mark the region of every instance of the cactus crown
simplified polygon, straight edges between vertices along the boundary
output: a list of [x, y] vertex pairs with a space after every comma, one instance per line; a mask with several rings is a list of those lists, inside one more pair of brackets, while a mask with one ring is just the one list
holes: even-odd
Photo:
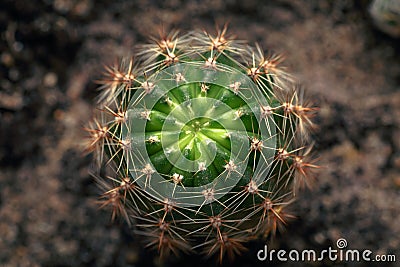
[[148, 246], [154, 247], [163, 255], [200, 248], [207, 255], [218, 253], [221, 260], [226, 251], [229, 256], [239, 253], [245, 248], [242, 243], [259, 236], [266, 236], [273, 232], [290, 217], [285, 210], [298, 188], [311, 183], [310, 170], [317, 167], [308, 159], [311, 148], [307, 132], [313, 127], [311, 118], [316, 110], [304, 103], [301, 91], [292, 87], [292, 78], [281, 65], [283, 57], [279, 55], [266, 56], [260, 47], [252, 48], [228, 35], [225, 27], [214, 36], [206, 32], [193, 32], [180, 37], [177, 32], [162, 36], [152, 44], [140, 46], [136, 60], [124, 59], [117, 65], [107, 68], [101, 83], [99, 100], [100, 114], [88, 127], [89, 136], [87, 151], [94, 152], [98, 168], [106, 171], [105, 175], [96, 174], [97, 180], [104, 191], [101, 204], [112, 208], [112, 219], [121, 214], [129, 223], [133, 222], [137, 228], [146, 238]]

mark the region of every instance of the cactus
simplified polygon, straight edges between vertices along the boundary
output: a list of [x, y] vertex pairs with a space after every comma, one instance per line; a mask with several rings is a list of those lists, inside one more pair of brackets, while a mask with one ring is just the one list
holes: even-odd
[[375, 0], [370, 3], [369, 12], [375, 24], [379, 29], [393, 37], [400, 37], [400, 0]]
[[225, 254], [231, 257], [245, 250], [245, 242], [254, 238], [270, 236], [292, 216], [287, 211], [287, 207], [293, 200], [298, 189], [311, 184], [313, 179], [312, 170], [318, 168], [310, 156], [311, 148], [308, 133], [314, 126], [311, 120], [316, 110], [304, 101], [302, 91], [292, 85], [294, 80], [281, 65], [284, 57], [272, 54], [267, 56], [259, 46], [251, 47], [229, 35], [225, 26], [215, 36], [205, 32], [192, 32], [182, 36], [175, 32], [164, 34], [152, 44], [140, 46], [135, 59], [124, 59], [117, 65], [105, 69], [104, 78], [100, 80], [99, 113], [87, 128], [89, 134], [86, 146], [87, 152], [93, 152], [96, 165], [95, 177], [103, 191], [100, 202], [102, 207], [109, 206], [112, 211], [112, 218], [121, 217], [134, 226], [136, 232], [143, 235], [147, 246], [157, 249], [161, 256], [182, 251], [188, 253], [196, 251], [208, 255], [217, 254], [221, 261]]

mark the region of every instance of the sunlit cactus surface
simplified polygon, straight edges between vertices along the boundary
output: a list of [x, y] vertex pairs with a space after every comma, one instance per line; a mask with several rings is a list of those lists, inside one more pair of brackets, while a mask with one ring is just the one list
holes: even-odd
[[112, 219], [117, 217], [124, 218], [137, 233], [144, 236], [145, 245], [156, 249], [162, 257], [180, 253], [201, 253], [208, 256], [215, 254], [221, 261], [226, 253], [230, 258], [246, 249], [246, 241], [271, 236], [293, 216], [287, 212], [287, 207], [293, 200], [298, 189], [311, 185], [315, 168], [309, 132], [314, 126], [311, 120], [316, 109], [304, 101], [303, 91], [294, 86], [292, 77], [282, 65], [283, 56], [266, 52], [259, 46], [252, 47], [228, 34], [226, 27], [213, 34], [203, 31], [195, 31], [181, 36], [176, 32], [162, 34], [151, 43], [138, 47], [134, 57], [126, 59], [106, 68], [100, 82], [97, 112], [87, 128], [88, 136], [86, 150], [93, 153], [95, 162], [94, 175], [103, 192], [100, 206], [110, 208]]

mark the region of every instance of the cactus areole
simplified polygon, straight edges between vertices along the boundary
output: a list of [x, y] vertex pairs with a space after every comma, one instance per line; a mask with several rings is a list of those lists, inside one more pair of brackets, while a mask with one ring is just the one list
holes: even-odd
[[307, 131], [312, 127], [311, 118], [315, 109], [305, 104], [299, 91], [291, 86], [292, 78], [280, 66], [282, 57], [274, 55], [266, 57], [260, 47], [254, 49], [226, 35], [226, 27], [214, 37], [207, 33], [196, 32], [180, 37], [175, 33], [161, 37], [156, 43], [142, 46], [136, 63], [132, 60], [124, 60], [117, 66], [107, 68], [106, 78], [101, 81], [100, 114], [88, 127], [90, 137], [87, 148], [94, 154], [100, 170], [106, 168], [108, 174], [103, 177], [99, 174], [95, 176], [104, 193], [102, 197], [102, 206], [111, 206], [113, 218], [119, 215], [134, 223], [139, 232], [145, 236], [148, 245], [157, 249], [162, 256], [180, 251], [189, 252], [198, 247], [206, 254], [218, 253], [221, 261], [226, 251], [230, 255], [239, 253], [245, 248], [242, 244], [250, 239], [273, 234], [278, 226], [285, 223], [289, 215], [284, 211], [298, 188], [310, 183], [310, 170], [317, 167], [307, 158], [310, 150]]

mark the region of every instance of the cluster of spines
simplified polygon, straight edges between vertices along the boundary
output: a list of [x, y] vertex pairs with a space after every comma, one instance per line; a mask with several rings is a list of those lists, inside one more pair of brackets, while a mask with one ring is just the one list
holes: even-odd
[[[86, 129], [89, 134], [86, 146], [87, 152], [94, 152], [97, 167], [107, 166], [109, 174], [95, 176], [104, 192], [101, 198], [101, 206], [111, 206], [113, 219], [120, 215], [129, 222], [135, 222], [138, 232], [146, 236], [148, 246], [156, 248], [162, 257], [170, 252], [176, 253], [201, 248], [207, 255], [218, 254], [221, 261], [224, 254], [231, 256], [245, 250], [243, 243], [261, 235], [266, 236], [272, 234], [291, 217], [285, 210], [298, 188], [311, 184], [313, 178], [312, 170], [318, 168], [310, 157], [311, 147], [308, 143], [308, 133], [314, 126], [311, 120], [316, 110], [305, 102], [301, 91], [292, 87], [292, 78], [281, 65], [283, 57], [279, 55], [266, 56], [260, 46], [250, 47], [228, 35], [225, 27], [214, 36], [206, 32], [196, 32], [181, 36], [176, 32], [164, 34], [152, 44], [141, 46], [137, 59], [122, 60], [119, 64], [106, 68], [104, 78], [100, 80], [99, 115]], [[146, 79], [152, 74], [174, 64], [196, 60], [206, 68], [216, 69], [220, 58], [226, 64], [233, 64], [250, 77], [274, 104], [269, 106], [260, 106], [261, 117], [265, 119], [273, 116], [278, 138], [278, 143], [269, 176], [261, 182], [256, 182], [251, 178], [237, 190], [229, 193], [223, 203], [216, 201], [221, 210], [213, 211], [214, 205], [208, 205], [208, 211], [192, 208], [182, 208], [170, 199], [158, 200], [151, 197], [130, 178], [127, 166], [126, 151], [132, 150], [131, 140], [123, 138], [121, 130], [127, 119], [127, 108], [133, 94], [141, 87], [143, 96], [150, 93], [155, 86]], [[255, 137], [250, 140], [250, 153], [255, 153], [263, 147], [263, 141]], [[204, 193], [204, 205], [216, 200], [213, 189]], [[149, 180], [155, 171], [150, 165], [139, 170]], [[149, 111], [142, 114], [145, 119], [149, 117]], [[234, 168], [227, 162], [226, 168]], [[250, 206], [242, 204], [251, 201]]]

